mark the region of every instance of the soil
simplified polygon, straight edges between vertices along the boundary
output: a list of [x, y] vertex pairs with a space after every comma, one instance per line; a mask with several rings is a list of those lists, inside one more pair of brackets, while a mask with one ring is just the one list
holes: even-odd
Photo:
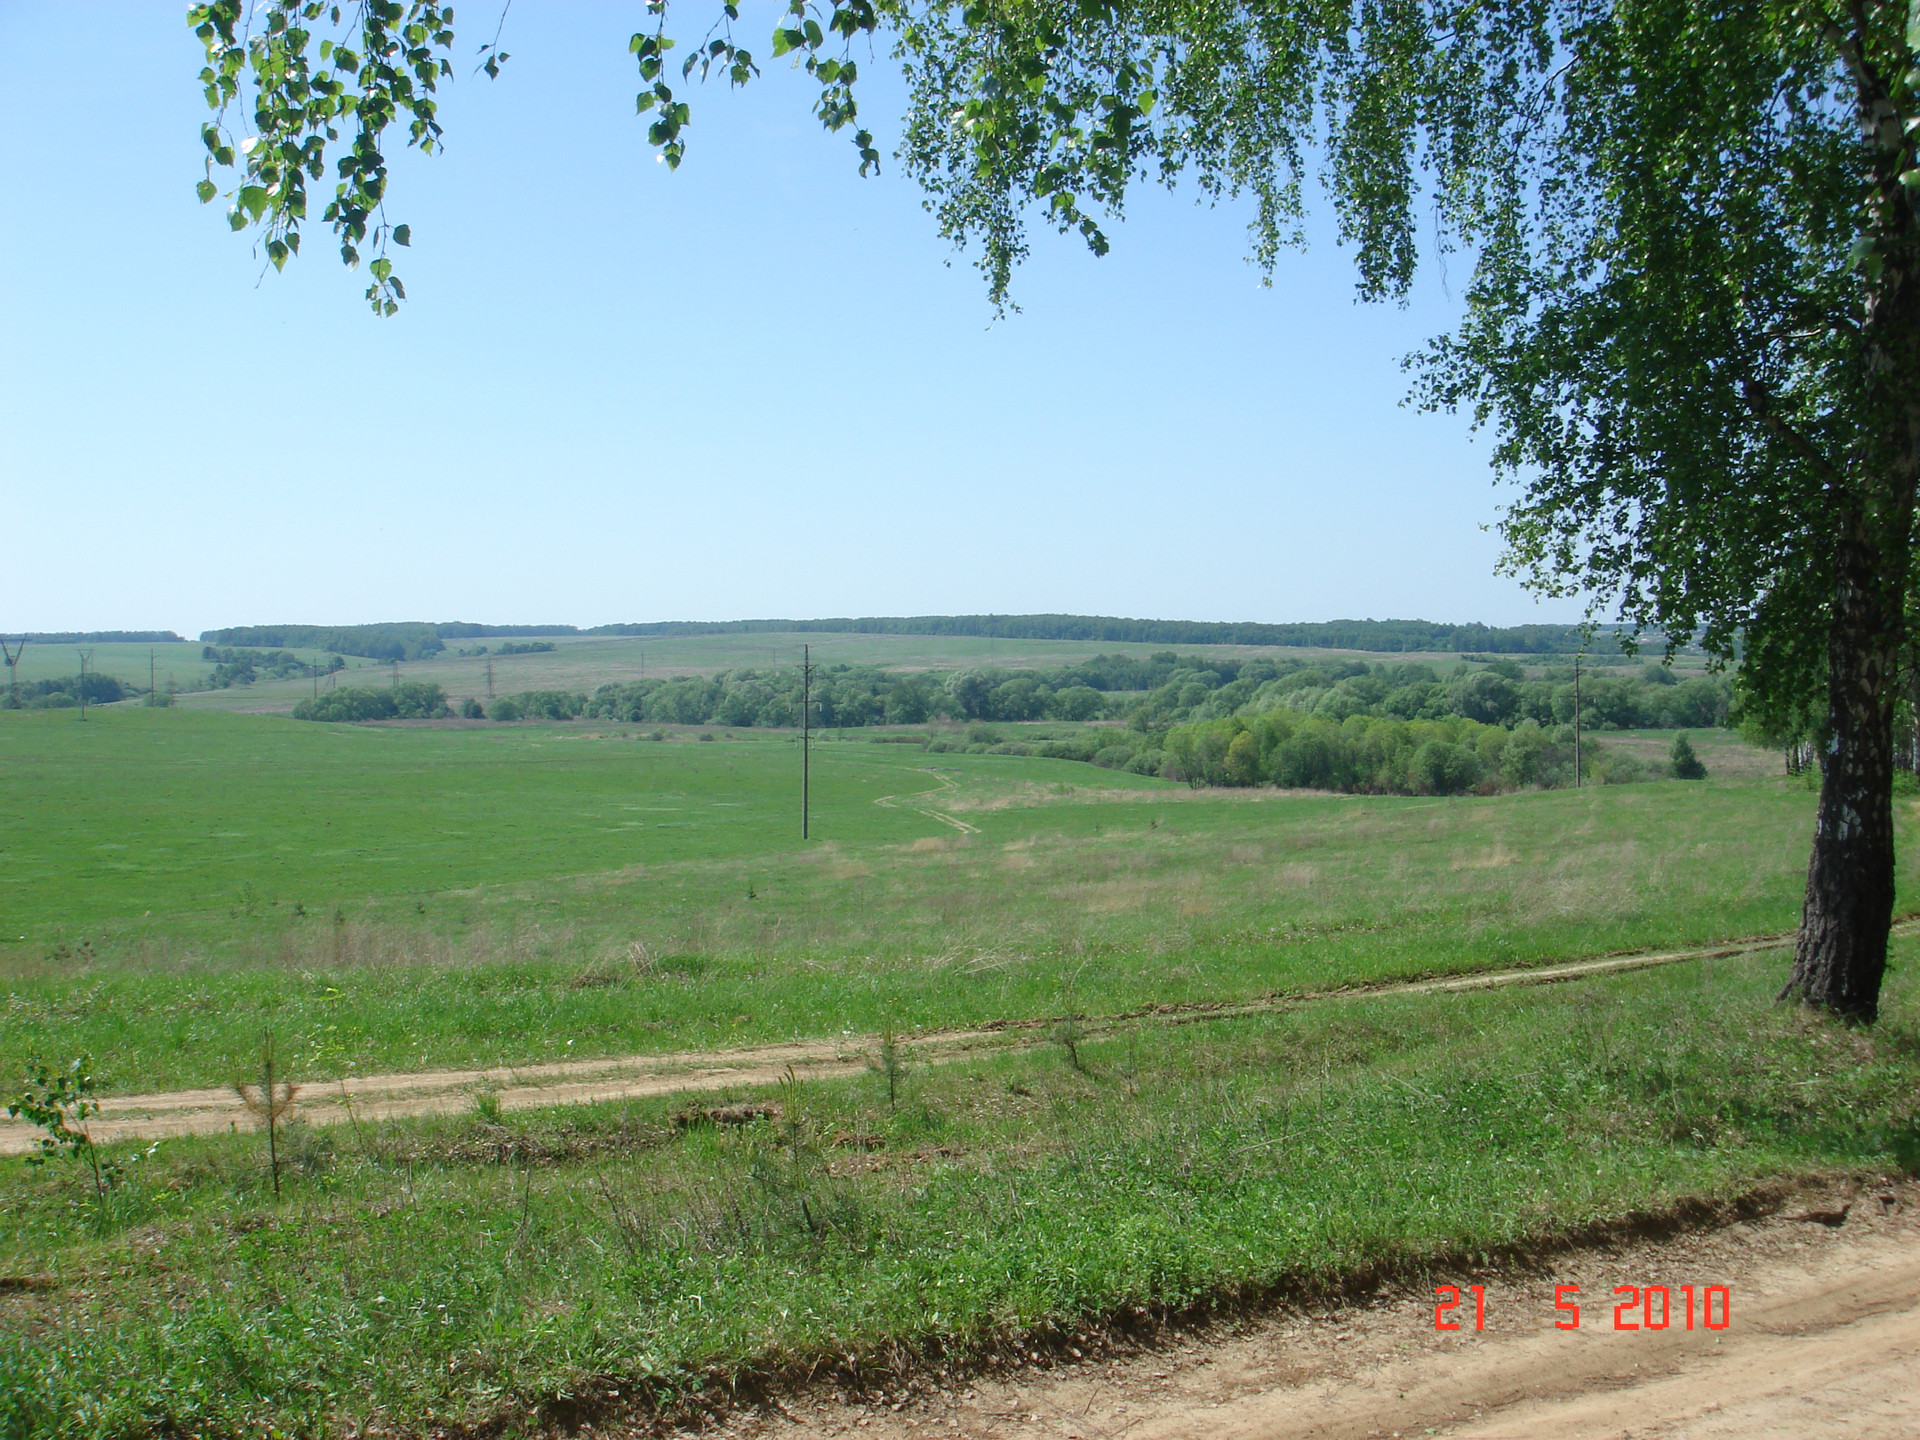
[[[1793, 1196], [1773, 1214], [1707, 1232], [1558, 1253], [1519, 1270], [1435, 1278], [1485, 1286], [1485, 1330], [1475, 1330], [1471, 1293], [1455, 1311], [1460, 1331], [1437, 1333], [1432, 1293], [1385, 1295], [1355, 1307], [1288, 1313], [1192, 1332], [1125, 1352], [1106, 1351], [1062, 1366], [1041, 1359], [993, 1378], [923, 1389], [903, 1399], [824, 1389], [779, 1401], [719, 1427], [736, 1440], [812, 1440], [852, 1435], [898, 1440], [938, 1435], [986, 1440], [1160, 1440], [1193, 1435], [1238, 1440], [1364, 1440], [1433, 1435], [1466, 1440], [1620, 1439], [1719, 1440], [1756, 1435], [1898, 1437], [1920, 1436], [1920, 1185], [1880, 1177]], [[1672, 1307], [1666, 1329], [1649, 1330], [1644, 1300], [1624, 1315], [1642, 1328], [1615, 1331], [1615, 1286], [1666, 1286]], [[1686, 1286], [1727, 1288], [1723, 1329], [1684, 1328]], [[1556, 1286], [1578, 1285], [1579, 1329], [1556, 1329]]]
[[[640, 1055], [485, 1069], [407, 1072], [312, 1083], [298, 1087], [293, 1117], [315, 1126], [472, 1111], [478, 1093], [492, 1093], [504, 1111], [776, 1084], [791, 1070], [802, 1080], [858, 1074], [870, 1064], [870, 1041], [832, 1039], [746, 1047]], [[1113, 1024], [1138, 1021], [1173, 1023], [1260, 1014], [1329, 999], [1444, 992], [1568, 981], [1595, 975], [1705, 959], [1762, 956], [1792, 942], [1785, 934], [1690, 950], [1607, 957], [1561, 965], [1459, 975], [1323, 993], [1279, 995], [1248, 1002], [1159, 1006], [1127, 1015], [1075, 1018], [1091, 1036]], [[259, 1127], [258, 1121], [231, 1087], [101, 1097], [101, 1109], [88, 1123], [96, 1141], [149, 1140]], [[940, 1064], [992, 1049], [1041, 1044], [1060, 1017], [1028, 1017], [986, 1023], [970, 1030], [924, 1031], [905, 1038], [916, 1064]], [[32, 1125], [0, 1116], [0, 1156], [28, 1154], [39, 1133]], [[1910, 919], [1895, 928], [1902, 933], [1920, 924]]]

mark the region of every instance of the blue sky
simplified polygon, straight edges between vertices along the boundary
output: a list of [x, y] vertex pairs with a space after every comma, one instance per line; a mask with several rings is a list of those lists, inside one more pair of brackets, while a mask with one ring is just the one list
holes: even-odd
[[[515, 6], [502, 44], [513, 56], [498, 82], [463, 75], [444, 97], [447, 154], [397, 163], [389, 215], [414, 231], [400, 269], [412, 299], [396, 320], [374, 320], [317, 222], [302, 257], [278, 277], [191, 192], [199, 173], [199, 51], [177, 3], [59, 6], [0, 0], [0, 270], [6, 277], [0, 369], [0, 492], [7, 537], [0, 628], [11, 630], [466, 618], [497, 622], [1037, 611], [1260, 621], [1402, 616], [1501, 623], [1578, 619], [1576, 602], [1540, 603], [1494, 571], [1502, 493], [1463, 421], [1406, 410], [1400, 359], [1455, 314], [1435, 271], [1405, 309], [1355, 304], [1349, 258], [1328, 240], [1282, 261], [1269, 290], [1246, 260], [1245, 212], [1143, 190], [1105, 259], [1044, 233], [1015, 285], [1021, 313], [995, 320], [970, 261], [949, 251], [892, 161], [891, 87], [877, 83], [866, 101], [889, 162], [880, 180], [859, 180], [848, 144], [817, 129], [803, 80], [775, 61], [748, 91], [698, 93], [688, 162], [676, 173], [655, 162], [633, 110], [635, 4]], [[462, 5], [464, 60], [496, 16]]]

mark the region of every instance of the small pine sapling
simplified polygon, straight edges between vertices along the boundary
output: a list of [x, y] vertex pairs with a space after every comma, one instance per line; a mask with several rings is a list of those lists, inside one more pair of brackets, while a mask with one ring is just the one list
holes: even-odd
[[909, 1068], [898, 1033], [890, 1027], [881, 1033], [878, 1058], [868, 1062], [869, 1068], [883, 1076], [886, 1081], [890, 1108], [896, 1107], [899, 1088]]
[[281, 1192], [278, 1168], [278, 1127], [291, 1112], [299, 1085], [279, 1077], [276, 1067], [272, 1031], [262, 1031], [260, 1081], [256, 1084], [236, 1080], [234, 1089], [248, 1111], [266, 1126], [269, 1139], [270, 1171], [275, 1199], [279, 1200]]

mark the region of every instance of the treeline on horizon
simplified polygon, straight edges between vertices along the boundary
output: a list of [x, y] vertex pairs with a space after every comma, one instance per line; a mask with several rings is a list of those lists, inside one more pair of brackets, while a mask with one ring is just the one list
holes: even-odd
[[245, 626], [202, 632], [201, 642], [225, 646], [276, 649], [315, 649], [379, 660], [416, 660], [440, 653], [449, 641], [479, 638], [545, 636], [676, 638], [745, 633], [858, 633], [1120, 643], [1310, 647], [1382, 653], [1463, 652], [1516, 655], [1585, 653], [1613, 656], [1623, 653], [1617, 633], [1605, 630], [1590, 633], [1578, 626], [1542, 625], [1495, 627], [1477, 623], [1455, 625], [1415, 620], [1350, 620], [1292, 623], [1170, 621], [1070, 615], [974, 615], [612, 624], [586, 628], [564, 625], [492, 626], [466, 622], [399, 622], [340, 627], [305, 625]]
[[8, 635], [8, 639], [37, 644], [185, 643], [184, 637], [172, 631], [115, 630], [87, 632], [27, 632], [23, 634]]

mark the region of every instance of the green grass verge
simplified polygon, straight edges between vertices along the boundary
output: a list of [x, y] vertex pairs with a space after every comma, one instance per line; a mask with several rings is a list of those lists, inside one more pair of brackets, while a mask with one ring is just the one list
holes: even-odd
[[1707, 962], [1525, 991], [1327, 1001], [1273, 1016], [1138, 1031], [1080, 1044], [1080, 1069], [1059, 1045], [909, 1072], [895, 1107], [880, 1078], [785, 1087], [783, 1117], [734, 1130], [673, 1128], [664, 1101], [518, 1116], [502, 1127], [471, 1118], [295, 1134], [285, 1199], [273, 1202], [257, 1136], [163, 1143], [106, 1207], [95, 1207], [76, 1168], [0, 1169], [0, 1273], [50, 1275], [54, 1289], [0, 1292], [0, 1432], [19, 1437], [319, 1435], [466, 1424], [514, 1434], [553, 1416], [614, 1418], [719, 1388], [736, 1375], [914, 1356], [931, 1365], [988, 1352], [1027, 1333], [1065, 1336], [1136, 1306], [1180, 1307], [1428, 1264], [1471, 1267], [1472, 1257], [1688, 1197], [1729, 1197], [1779, 1175], [1915, 1165], [1920, 1002], [1904, 942], [1878, 1029], [1851, 1033], [1769, 1004], [1774, 975], [1757, 960]]

